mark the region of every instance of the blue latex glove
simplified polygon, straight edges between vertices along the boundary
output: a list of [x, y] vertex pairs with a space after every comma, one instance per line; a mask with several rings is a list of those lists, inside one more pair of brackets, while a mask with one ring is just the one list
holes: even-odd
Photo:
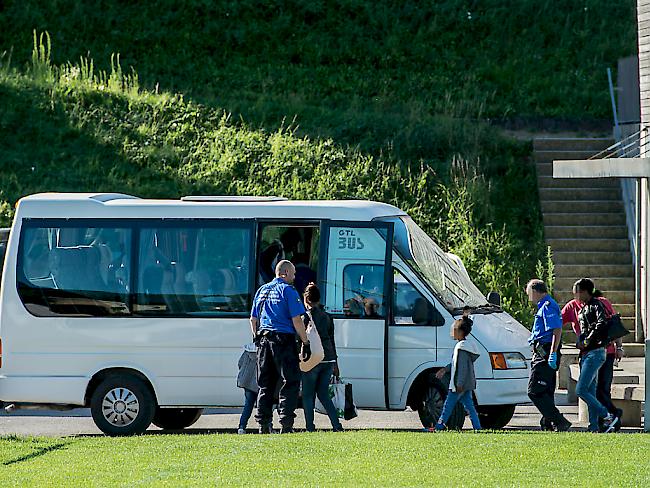
[[548, 363], [551, 368], [555, 370], [559, 369], [558, 368], [558, 361], [557, 352], [551, 352], [549, 356]]

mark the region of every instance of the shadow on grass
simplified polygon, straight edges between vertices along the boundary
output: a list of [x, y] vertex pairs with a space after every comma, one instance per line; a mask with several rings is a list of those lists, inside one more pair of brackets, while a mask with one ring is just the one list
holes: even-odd
[[34, 451], [28, 454], [21, 456], [17, 458], [6, 461], [1, 464], [4, 466], [8, 466], [31, 460], [35, 458], [40, 457], [54, 451], [60, 450], [66, 447], [66, 443], [57, 443], [59, 444], [50, 445], [43, 447], [38, 448]]

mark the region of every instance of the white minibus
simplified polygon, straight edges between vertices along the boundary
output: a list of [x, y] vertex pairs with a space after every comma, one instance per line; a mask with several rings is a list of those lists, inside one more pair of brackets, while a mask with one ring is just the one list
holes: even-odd
[[[527, 343], [528, 331], [497, 305], [490, 304], [471, 281], [458, 257], [446, 254], [406, 213], [391, 205], [368, 201], [294, 201], [273, 197], [185, 197], [179, 200], [150, 200], [119, 194], [47, 194], [30, 195], [19, 201], [7, 244], [0, 291], [0, 399], [9, 409], [89, 407], [99, 429], [112, 436], [144, 432], [152, 422], [164, 429], [183, 429], [197, 420], [205, 407], [237, 407], [243, 405], [243, 393], [236, 387], [237, 364], [243, 345], [252, 340], [248, 320], [254, 291], [273, 276], [274, 263], [283, 258], [292, 260], [297, 268], [295, 286], [300, 292], [310, 280], [319, 283], [325, 308], [334, 317], [341, 375], [352, 384], [357, 407], [380, 410], [416, 409], [425, 428], [434, 425], [441, 410], [449, 382], [435, 379], [436, 371], [450, 362], [454, 344], [449, 327], [465, 306], [471, 307], [474, 326], [471, 338], [482, 353], [475, 364], [477, 380], [475, 399], [484, 427], [500, 428], [509, 422], [517, 404], [530, 402], [526, 394], [531, 352]], [[462, 427], [464, 412], [458, 406], [449, 426]]]

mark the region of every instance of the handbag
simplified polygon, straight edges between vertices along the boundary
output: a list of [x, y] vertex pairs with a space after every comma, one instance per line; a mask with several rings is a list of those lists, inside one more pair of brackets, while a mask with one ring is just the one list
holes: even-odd
[[358, 416], [357, 410], [353, 399], [352, 384], [348, 382], [345, 382], [345, 401], [344, 414], [343, 418], [346, 420], [350, 420]]
[[620, 314], [614, 314], [609, 317], [607, 321], [608, 326], [607, 329], [607, 338], [605, 342], [608, 343], [623, 337], [629, 334], [629, 332], [623, 324], [621, 319]]
[[301, 371], [308, 372], [321, 362], [324, 358], [324, 349], [321, 340], [314, 322], [309, 311], [307, 311], [306, 315], [308, 322], [306, 330], [308, 340], [310, 344], [311, 354], [310, 358], [306, 361], [300, 360], [299, 364]]

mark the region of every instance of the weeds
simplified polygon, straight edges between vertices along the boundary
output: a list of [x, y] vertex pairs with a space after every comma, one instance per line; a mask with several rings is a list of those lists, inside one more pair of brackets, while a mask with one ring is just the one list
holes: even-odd
[[301, 136], [294, 122], [272, 131], [256, 129], [222, 109], [210, 108], [185, 99], [182, 95], [160, 94], [141, 89], [136, 73], [124, 74], [119, 56], [112, 57], [110, 72], [98, 71], [94, 62], [82, 56], [79, 62], [53, 66], [48, 35], [37, 35], [32, 66], [26, 73], [6, 72], [0, 75], [0, 93], [9, 108], [0, 116], [0, 141], [4, 150], [0, 157], [0, 225], [9, 225], [12, 211], [11, 204], [23, 195], [43, 191], [121, 191], [145, 197], [175, 198], [187, 194], [222, 194], [277, 195], [295, 199], [358, 198], [388, 202], [408, 212], [441, 246], [459, 255], [480, 289], [501, 291], [505, 308], [526, 324], [529, 312], [521, 291], [524, 282], [534, 273], [536, 258], [543, 253], [540, 221], [533, 167], [525, 163], [530, 151], [529, 145], [503, 139], [496, 130], [484, 124], [463, 120], [439, 118], [443, 122], [429, 131], [437, 154], [435, 159], [398, 160], [399, 149], [380, 154], [336, 143], [333, 139]]

